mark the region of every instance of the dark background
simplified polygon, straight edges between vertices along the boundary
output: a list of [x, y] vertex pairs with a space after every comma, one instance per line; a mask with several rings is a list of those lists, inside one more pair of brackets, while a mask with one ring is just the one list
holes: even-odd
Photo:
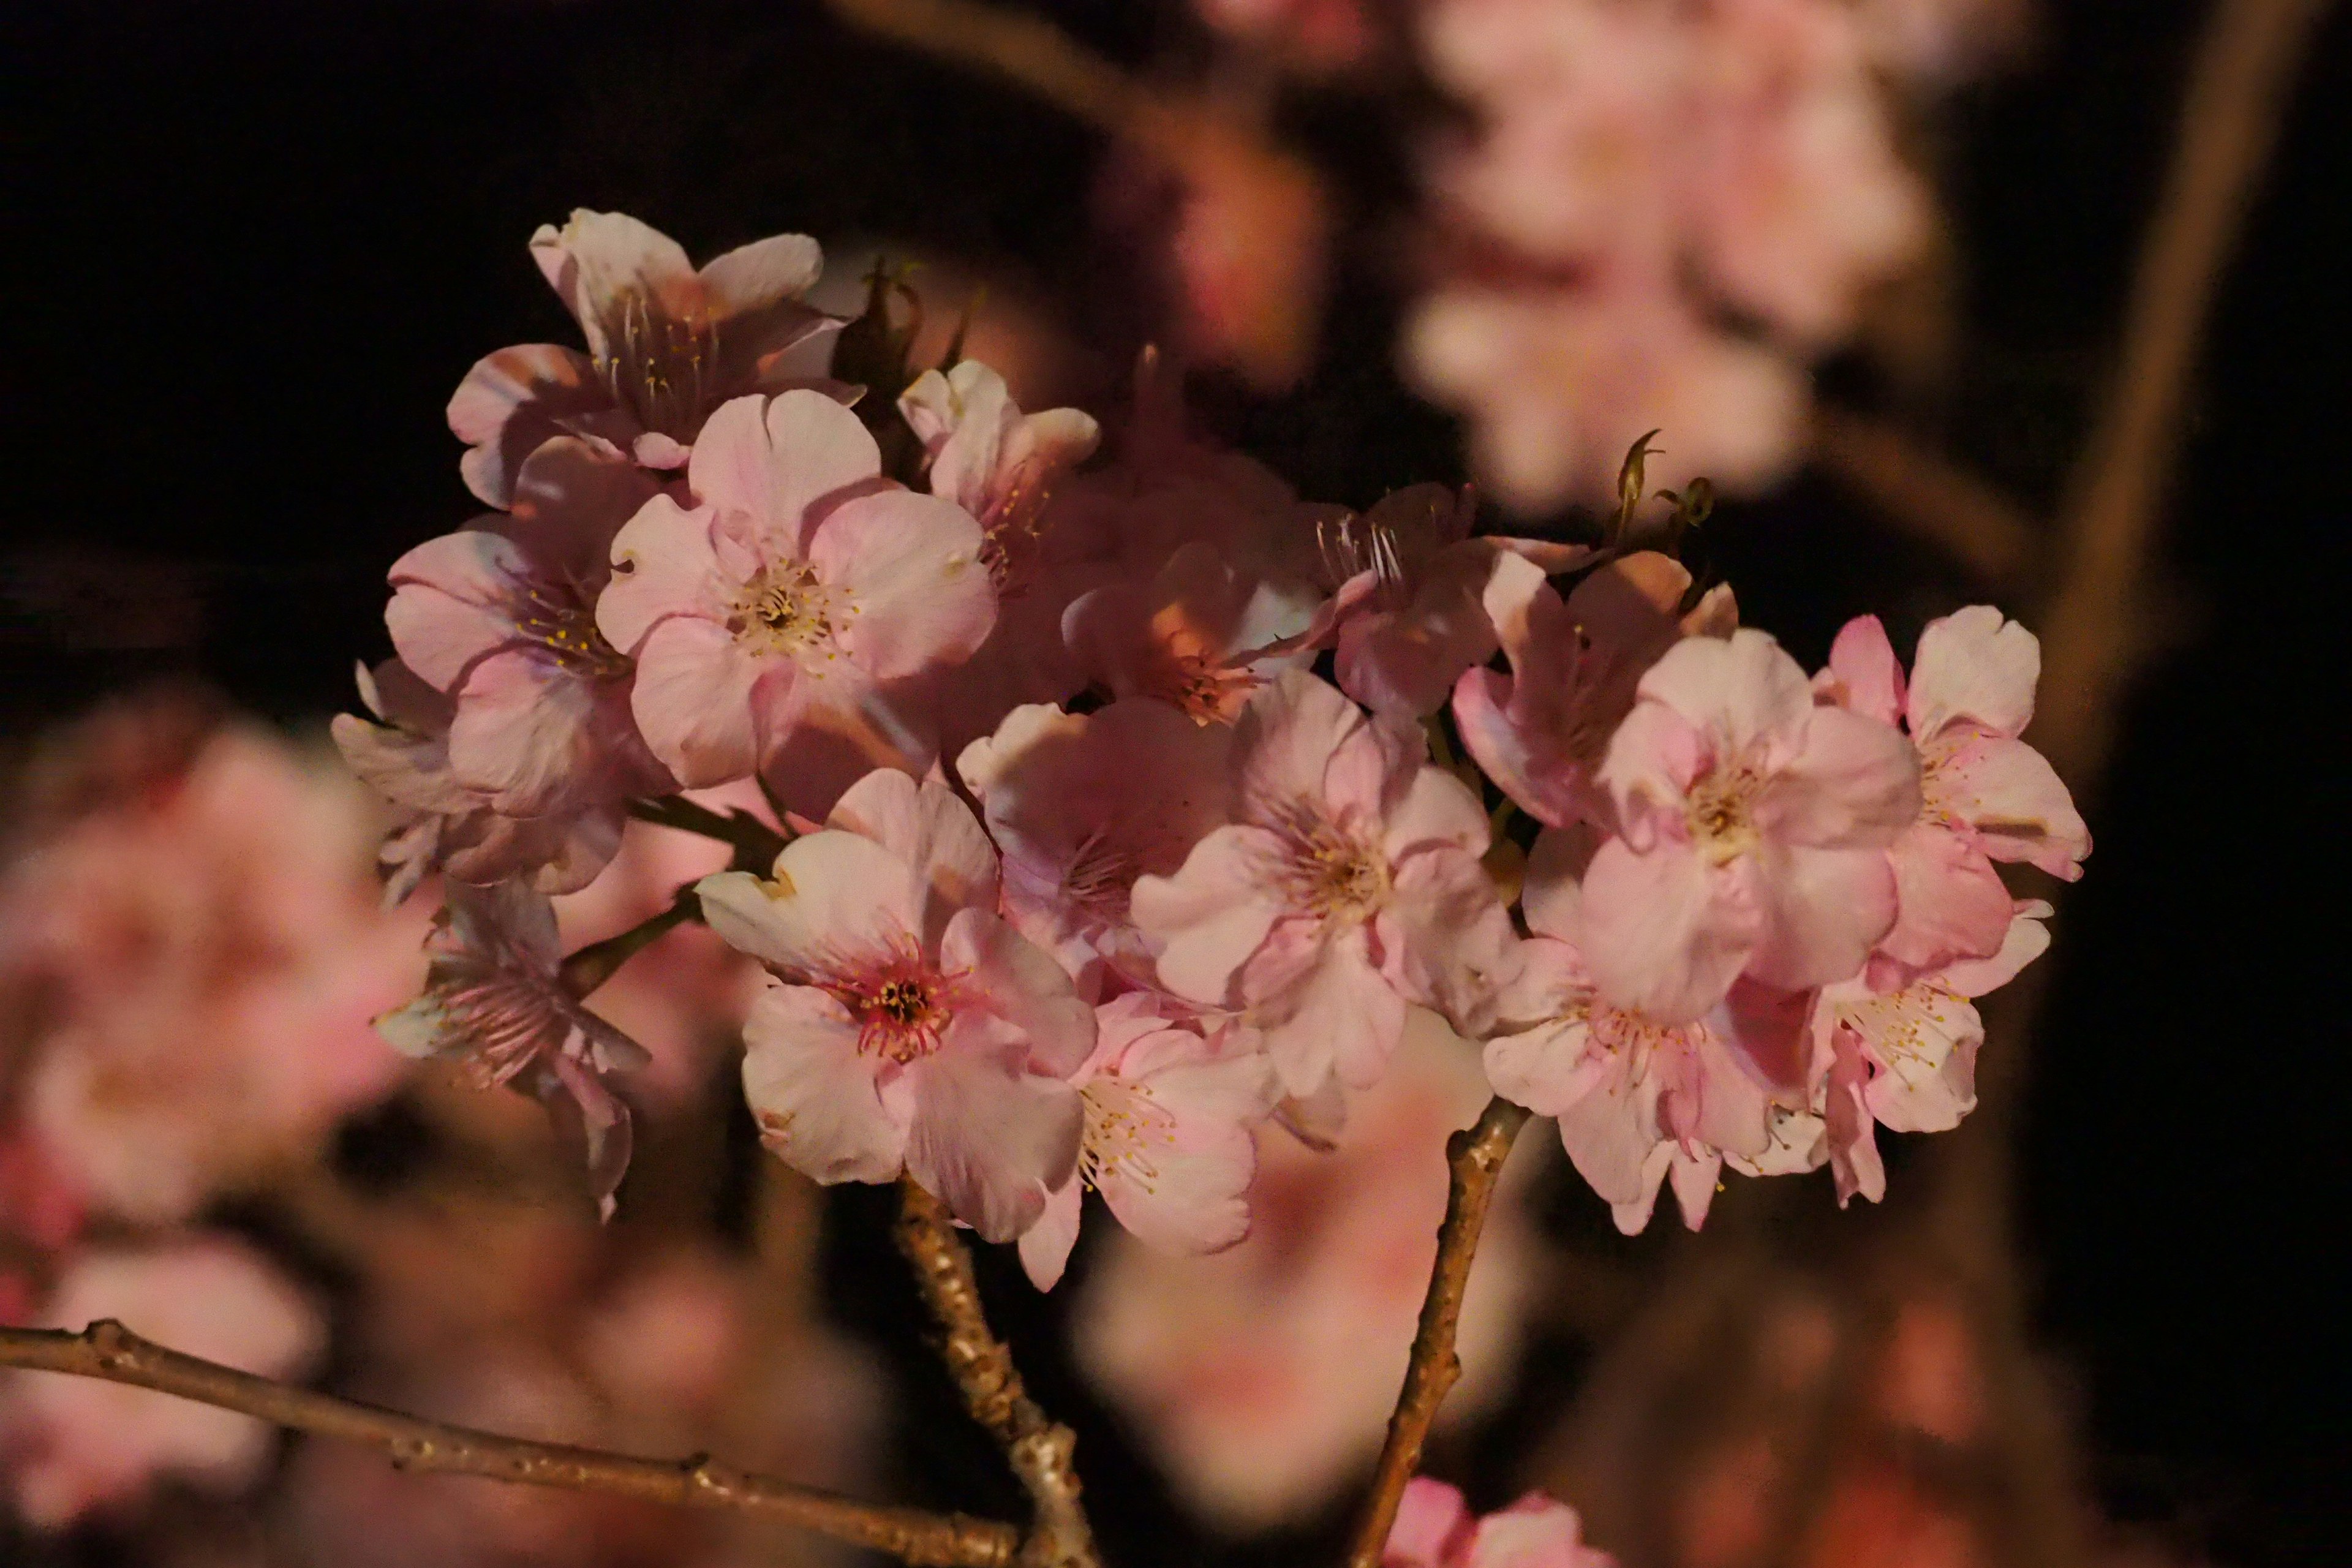
[[[1089, 216], [1098, 140], [1007, 92], [840, 34], [812, 1], [525, 4], [368, 0], [203, 5], [85, 2], [10, 11], [6, 386], [14, 451], [0, 541], [0, 730], [9, 744], [127, 681], [193, 671], [263, 712], [300, 719], [346, 705], [352, 660], [383, 654], [381, 571], [399, 552], [470, 514], [440, 410], [469, 361], [496, 345], [572, 335], [523, 250], [530, 228], [579, 205], [636, 213], [703, 256], [772, 231], [882, 234], [986, 259], [1066, 297], [1081, 331], [1131, 329]], [[2214, 325], [2160, 582], [2167, 641], [2135, 698], [2109, 787], [2090, 807], [2098, 852], [2059, 930], [2053, 1003], [2035, 1063], [2021, 1174], [2040, 1331], [2077, 1379], [2097, 1485], [2111, 1511], [2181, 1524], [2227, 1563], [2313, 1563], [2347, 1559], [2347, 1297], [2328, 1264], [2347, 1240], [2335, 1147], [2342, 1115], [2346, 789], [2342, 655], [2347, 381], [2340, 211], [2352, 177], [2352, 18], [2340, 11], [2322, 37]], [[2030, 504], [2052, 500], [2097, 390], [2202, 5], [2174, 0], [2079, 0], [2047, 7], [2039, 43], [2015, 68], [1958, 99], [1937, 140], [1958, 237], [1962, 333], [1941, 420], [1955, 451]], [[1213, 399], [1232, 432], [1319, 498], [1367, 502], [1390, 484], [1454, 471], [1450, 426], [1399, 392], [1386, 365], [1394, 307], [1383, 268], [1360, 263], [1343, 279], [1321, 369], [1288, 400]], [[1877, 607], [1904, 637], [1966, 588], [1811, 477], [1768, 503], [1727, 513], [1712, 538], [1750, 616], [1814, 659], [1845, 616]], [[1396, 174], [1340, 103], [1300, 110], [1300, 134], [1345, 147], [1360, 229]], [[1130, 58], [1166, 37], [1143, 5], [1093, 0], [1057, 8], [1093, 44]], [[1089, 1435], [1097, 1490], [1149, 1489], [1132, 1458]], [[952, 1412], [920, 1408], [908, 1421], [919, 1475], [924, 1431]]]

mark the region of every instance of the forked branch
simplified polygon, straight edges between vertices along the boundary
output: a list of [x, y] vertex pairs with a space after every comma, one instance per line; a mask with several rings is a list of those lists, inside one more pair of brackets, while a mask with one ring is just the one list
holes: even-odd
[[1003, 1445], [1012, 1468], [1031, 1498], [1034, 1511], [1033, 1530], [1019, 1549], [1019, 1561], [1031, 1568], [1099, 1568], [1074, 1464], [1075, 1436], [1068, 1427], [1052, 1422], [1027, 1394], [1009, 1351], [987, 1325], [971, 1259], [940, 1201], [909, 1179], [901, 1183], [901, 1214], [894, 1230], [897, 1245], [914, 1270], [919, 1291], [941, 1332], [939, 1352], [974, 1419]]
[[257, 1417], [287, 1428], [366, 1444], [383, 1450], [396, 1468], [423, 1472], [466, 1475], [557, 1489], [610, 1494], [678, 1506], [749, 1511], [887, 1554], [922, 1568], [1009, 1568], [1020, 1549], [1020, 1533], [1004, 1522], [865, 1503], [727, 1466], [704, 1456], [665, 1461], [506, 1436], [410, 1415], [277, 1382], [173, 1351], [142, 1339], [112, 1320], [102, 1320], [81, 1332], [0, 1327], [0, 1366], [77, 1375], [142, 1387]]
[[1449, 1194], [1436, 1256], [1404, 1379], [1376, 1471], [1371, 1493], [1352, 1544], [1349, 1568], [1379, 1568], [1403, 1491], [1418, 1468], [1428, 1433], [1443, 1401], [1461, 1373], [1455, 1333], [1479, 1237], [1503, 1167], [1516, 1137], [1531, 1112], [1498, 1096], [1491, 1100], [1475, 1123], [1454, 1134], [1448, 1143], [1450, 1172]]

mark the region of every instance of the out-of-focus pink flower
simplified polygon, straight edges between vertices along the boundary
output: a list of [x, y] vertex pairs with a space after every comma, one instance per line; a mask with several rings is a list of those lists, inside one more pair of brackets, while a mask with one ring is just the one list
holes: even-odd
[[968, 359], [944, 374], [926, 371], [899, 400], [902, 415], [925, 447], [932, 493], [954, 501], [981, 522], [982, 556], [997, 592], [998, 617], [986, 641], [965, 661], [933, 676], [939, 724], [950, 750], [987, 733], [1015, 705], [1064, 701], [1084, 686], [1085, 675], [1063, 642], [1062, 617], [1072, 599], [1108, 574], [1099, 540], [1066, 510], [1049, 507], [1062, 475], [1093, 452], [1100, 435], [1094, 418], [1072, 407], [1024, 415], [995, 370]]
[[1454, 686], [1453, 710], [1465, 746], [1490, 780], [1530, 816], [1551, 826], [1613, 820], [1612, 807], [1595, 778], [1610, 738], [1632, 709], [1639, 679], [1672, 644], [1689, 635], [1727, 636], [1738, 615], [1727, 584], [1712, 590], [1688, 614], [1676, 614], [1692, 581], [1679, 563], [1654, 552], [1640, 552], [1622, 557], [1586, 577], [1563, 601], [1534, 561], [1504, 558], [1495, 562], [1482, 605], [1512, 666], [1509, 675], [1482, 668], [1465, 670]]
[[2091, 847], [2090, 833], [2048, 761], [2018, 738], [2031, 719], [2040, 664], [2038, 639], [1991, 606], [1978, 605], [1930, 623], [1920, 637], [1914, 674], [1906, 690], [1903, 671], [1876, 616], [1859, 617], [1843, 629], [1815, 685], [1817, 696], [1887, 724], [1905, 723], [1920, 752], [1923, 796], [1920, 816], [1895, 841], [1890, 852], [1898, 890], [1897, 921], [1880, 943], [1872, 983], [1882, 990], [1896, 989], [1904, 979], [1960, 960], [1992, 956], [2011, 930], [2011, 900], [1992, 862], [2023, 860], [2063, 879], [2075, 879]]
[[1863, 0], [1858, 8], [1863, 38], [1874, 62], [1925, 87], [1944, 87], [1970, 76], [2018, 44], [2027, 30], [2030, 10], [2023, 0]]
[[1409, 1001], [1433, 1005], [1474, 1033], [1491, 1014], [1494, 989], [1510, 977], [1517, 947], [1503, 904], [1479, 860], [1490, 844], [1486, 813], [1462, 781], [1428, 764], [1421, 738], [1383, 728], [1319, 679], [1291, 671], [1254, 697], [1237, 724], [1234, 748], [1234, 822], [1204, 837], [1172, 877], [1144, 876], [1135, 883], [1131, 907], [1136, 925], [1161, 945], [1159, 977], [1169, 989], [1202, 1005], [1233, 1008], [1262, 1037], [1288, 1092], [1300, 1098], [1320, 1092], [1332, 1077], [1359, 1089], [1376, 1080], [1401, 1034]]
[[1264, 1053], [1243, 1047], [1232, 1029], [1195, 1019], [1164, 997], [1135, 991], [1098, 1007], [1096, 1050], [1070, 1079], [1083, 1100], [1087, 1119], [1077, 1168], [1051, 1195], [1042, 1217], [1020, 1240], [1020, 1256], [1034, 1284], [1048, 1290], [1059, 1280], [1078, 1232], [1084, 1187], [1095, 1187], [1122, 1226], [1148, 1244], [1173, 1253], [1211, 1254], [1238, 1243], [1249, 1231], [1246, 1193], [1256, 1169], [1253, 1128], [1270, 1114], [1280, 1093]]
[[1162, 702], [1132, 698], [1079, 716], [1043, 704], [1016, 709], [992, 736], [971, 742], [958, 760], [961, 777], [981, 804], [1002, 856], [1004, 910], [1021, 930], [1085, 981], [1090, 966], [1104, 964], [1133, 984], [1153, 979], [1153, 951], [1133, 924], [1129, 903], [1138, 877], [1173, 875], [1199, 839], [1228, 819], [1230, 729], [1198, 724]]
[[1406, 1485], [1382, 1559], [1383, 1568], [1616, 1568], [1613, 1557], [1582, 1543], [1580, 1521], [1575, 1510], [1542, 1494], [1531, 1492], [1506, 1509], [1481, 1518], [1471, 1515], [1458, 1489], [1425, 1477], [1417, 1477]]
[[1288, 61], [1318, 71], [1340, 71], [1363, 62], [1372, 52], [1377, 38], [1364, 0], [1195, 0], [1195, 8], [1210, 26], [1254, 47], [1272, 50]]
[[[99, 1509], [131, 1503], [153, 1479], [169, 1476], [215, 1492], [235, 1492], [259, 1476], [275, 1442], [272, 1428], [251, 1417], [125, 1384], [20, 1371], [0, 1373], [0, 1461], [20, 1513], [37, 1528], [62, 1529]], [[251, 1249], [222, 1237], [197, 1235], [147, 1250], [90, 1250], [74, 1259], [40, 1316], [41, 1326], [78, 1330], [109, 1317], [177, 1350], [267, 1377], [300, 1376], [324, 1348], [324, 1324], [318, 1308]]]
[[1502, 1005], [1501, 1030], [1485, 1047], [1486, 1072], [1498, 1093], [1557, 1121], [1559, 1136], [1579, 1173], [1610, 1205], [1620, 1230], [1634, 1235], [1648, 1225], [1660, 1184], [1670, 1174], [1686, 1226], [1702, 1225], [1727, 1155], [1755, 1160], [1770, 1150], [1774, 1093], [1801, 1108], [1806, 1094], [1799, 1011], [1769, 1010], [1766, 1021], [1789, 1014], [1778, 1036], [1745, 1041], [1742, 1009], [1725, 1006], [1702, 1018], [1672, 1024], [1612, 1003], [1599, 993], [1572, 940], [1580, 924], [1576, 888], [1551, 852], [1562, 841], [1549, 835], [1532, 863], [1523, 908], [1535, 936], [1524, 947], [1524, 970]]
[[1311, 607], [1233, 563], [1213, 545], [1199, 541], [1179, 549], [1149, 584], [1125, 581], [1097, 588], [1073, 602], [1064, 618], [1065, 637], [1082, 668], [1120, 698], [1153, 698], [1183, 712], [1197, 724], [1233, 724], [1253, 694], [1284, 668], [1299, 667], [1312, 658], [1300, 648], [1315, 617]]
[[970, 810], [944, 785], [879, 769], [844, 795], [824, 829], [797, 838], [778, 857], [771, 880], [735, 871], [707, 878], [697, 888], [711, 928], [773, 972], [745, 1027], [744, 1089], [766, 1143], [790, 1164], [820, 1182], [890, 1181], [905, 1170], [990, 1241], [1012, 1240], [1034, 1223], [1077, 1163], [1084, 1117], [1078, 1094], [1066, 1080], [1095, 1046], [1095, 1016], [1057, 963], [997, 915], [999, 858]]
[[625, 460], [575, 438], [559, 437], [541, 446], [521, 466], [509, 514], [490, 514], [466, 529], [419, 544], [394, 564], [386, 621], [401, 661], [454, 704], [446, 742], [452, 776], [503, 815], [528, 817], [577, 810], [582, 804], [671, 793], [676, 784], [644, 746], [630, 711], [631, 662], [613, 648], [595, 626], [594, 601], [610, 576], [608, 552], [614, 534], [656, 491], [656, 484]]
[[1663, 426], [1671, 442], [1653, 474], [1678, 486], [1702, 474], [1722, 489], [1750, 492], [1782, 477], [1797, 456], [1807, 400], [1802, 372], [1785, 359], [1709, 329], [1679, 299], [1644, 285], [1581, 291], [1534, 287], [1512, 291], [1468, 282], [1446, 285], [1424, 300], [1406, 327], [1403, 351], [1412, 376], [1433, 398], [1468, 411], [1480, 484], [1514, 510], [1537, 513], [1572, 500], [1596, 500], [1612, 495], [1622, 454], [1645, 430]]
[[[1105, 1237], [1078, 1301], [1075, 1332], [1081, 1365], [1150, 1448], [1183, 1500], [1222, 1528], [1240, 1533], [1300, 1518], [1353, 1481], [1377, 1449], [1405, 1368], [1446, 1198], [1445, 1136], [1475, 1121], [1490, 1094], [1470, 1047], [1427, 1011], [1414, 1010], [1389, 1071], [1375, 1087], [1351, 1098], [1344, 1137], [1333, 1152], [1317, 1152], [1282, 1135], [1261, 1140], [1258, 1177], [1249, 1193], [1252, 1231], [1239, 1245], [1209, 1258], [1171, 1257], [1120, 1233]], [[1441, 1425], [1476, 1417], [1504, 1390], [1532, 1289], [1537, 1240], [1523, 1196], [1532, 1166], [1524, 1155], [1508, 1165], [1471, 1274], [1456, 1342], [1464, 1372], [1440, 1415]]]
[[709, 418], [688, 467], [694, 508], [657, 495], [623, 528], [612, 545], [613, 579], [597, 602], [597, 625], [611, 644], [636, 659], [633, 711], [651, 750], [689, 787], [723, 784], [760, 771], [790, 809], [820, 816], [849, 784], [877, 765], [927, 769], [934, 744], [886, 685], [967, 657], [987, 637], [997, 608], [977, 521], [950, 501], [885, 486], [875, 440], [851, 411], [814, 391], [730, 402]]
[[1895, 921], [1895, 879], [1885, 850], [1919, 812], [1918, 762], [1893, 727], [1838, 708], [1814, 705], [1803, 671], [1768, 635], [1742, 628], [1727, 639], [1690, 637], [1671, 647], [1639, 681], [1636, 706], [1612, 737], [1600, 777], [1612, 796], [1620, 835], [1601, 844], [1584, 878], [1574, 942], [1603, 996], [1667, 1025], [1692, 1022], [1717, 1005], [1741, 973], [1779, 990], [1798, 991], [1852, 977]]
[[1822, 1116], [1826, 1124], [1826, 1149], [1843, 1204], [1857, 1193], [1873, 1202], [1883, 1200], [1885, 1173], [1875, 1145], [1874, 1123], [1913, 1133], [1949, 1131], [1975, 1106], [1974, 1067], [1984, 1029], [1972, 1000], [2006, 984], [2048, 948], [2048, 903], [2032, 900], [2019, 903], [2000, 950], [1990, 958], [1958, 961], [1888, 993], [1874, 991], [1860, 979], [1828, 986], [1820, 994], [1812, 1017], [1816, 1068], [1825, 1079]]
[[777, 236], [730, 251], [696, 270], [677, 243], [633, 217], [582, 209], [562, 229], [543, 225], [530, 239], [532, 257], [582, 327], [590, 353], [550, 344], [518, 345], [496, 352], [472, 366], [448, 406], [449, 427], [469, 448], [460, 466], [468, 488], [487, 504], [503, 508], [513, 498], [521, 465], [543, 442], [566, 433], [598, 441], [649, 468], [681, 468], [708, 416], [730, 398], [797, 384], [786, 353], [839, 324], [799, 301], [823, 270], [820, 247], [807, 236]]
[[[100, 1208], [144, 1223], [189, 1215], [211, 1194], [314, 1146], [341, 1117], [391, 1092], [403, 1069], [368, 1027], [368, 1019], [414, 989], [420, 918], [383, 913], [366, 862], [373, 825], [364, 795], [323, 759], [307, 761], [270, 732], [235, 722], [211, 731], [186, 760], [137, 791], [71, 818], [20, 847], [0, 876], [0, 977], [23, 1069], [21, 1112], [48, 1166]], [[97, 724], [149, 722], [138, 710]]]
[[1475, 513], [1473, 493], [1423, 483], [1390, 494], [1364, 515], [1345, 520], [1324, 532], [1325, 553], [1336, 584], [1329, 617], [1337, 647], [1337, 679], [1341, 689], [1377, 713], [1417, 721], [1442, 707], [1459, 676], [1491, 658], [1500, 644], [1483, 600], [1503, 554], [1523, 557], [1545, 574], [1570, 570], [1591, 555], [1589, 548], [1533, 540], [1468, 536]]
[[515, 1081], [551, 1108], [571, 1107], [583, 1137], [591, 1189], [607, 1218], [630, 1157], [632, 1141], [629, 1108], [604, 1083], [605, 1074], [643, 1067], [649, 1058], [642, 1047], [577, 1001], [559, 978], [563, 954], [553, 909], [547, 896], [511, 880], [484, 889], [453, 883], [427, 948], [432, 956], [423, 995], [378, 1020], [378, 1028], [402, 1053], [413, 1057], [457, 1059], [486, 1088]]

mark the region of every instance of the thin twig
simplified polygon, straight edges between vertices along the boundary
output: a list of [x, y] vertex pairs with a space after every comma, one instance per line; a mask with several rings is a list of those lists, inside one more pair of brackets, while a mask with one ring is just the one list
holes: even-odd
[[1849, 412], [1822, 405], [1813, 415], [1812, 445], [1814, 458], [1827, 473], [1875, 506], [1902, 529], [1941, 550], [1991, 589], [2012, 588], [2025, 577], [2039, 546], [2038, 531], [2026, 512], [1979, 480], [1890, 427]]
[[1491, 1100], [1475, 1124], [1454, 1134], [1448, 1144], [1450, 1176], [1448, 1203], [1438, 1237], [1438, 1248], [1404, 1379], [1349, 1559], [1350, 1568], [1379, 1568], [1403, 1491], [1418, 1468], [1427, 1436], [1443, 1400], [1461, 1373], [1454, 1336], [1478, 1240], [1500, 1173], [1517, 1135], [1531, 1113], [1499, 1096]]
[[1033, 1530], [1021, 1545], [1019, 1561], [1027, 1568], [1099, 1568], [1074, 1461], [1075, 1436], [1066, 1426], [1052, 1422], [1027, 1394], [1009, 1350], [989, 1329], [969, 1255], [941, 1202], [909, 1179], [901, 1183], [901, 1215], [894, 1229], [897, 1245], [914, 1270], [920, 1293], [942, 1333], [939, 1352], [974, 1419], [998, 1440], [1035, 1508]]
[[383, 1448], [396, 1468], [413, 1471], [467, 1475], [563, 1489], [604, 1493], [675, 1505], [756, 1513], [929, 1568], [1009, 1568], [1019, 1546], [1018, 1531], [1003, 1522], [864, 1503], [718, 1463], [705, 1456], [670, 1462], [509, 1437], [397, 1413], [268, 1380], [141, 1340], [113, 1320], [102, 1320], [82, 1332], [0, 1328], [0, 1366], [64, 1373], [140, 1386], [263, 1419], [285, 1427]]
[[633, 927], [573, 952], [563, 960], [561, 980], [572, 995], [583, 998], [600, 987], [633, 956], [678, 925], [701, 917], [698, 900], [691, 884], [677, 889], [669, 905]]
[[748, 813], [735, 808], [722, 814], [677, 795], [657, 799], [642, 799], [630, 803], [630, 816], [651, 824], [697, 835], [729, 845], [736, 850], [738, 867], [764, 876], [791, 839]]

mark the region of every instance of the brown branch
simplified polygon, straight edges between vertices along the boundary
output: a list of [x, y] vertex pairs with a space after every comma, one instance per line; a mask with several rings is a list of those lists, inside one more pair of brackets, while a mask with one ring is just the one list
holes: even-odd
[[1349, 1558], [1350, 1568], [1380, 1568], [1403, 1490], [1418, 1468], [1427, 1436], [1440, 1405], [1462, 1372], [1454, 1340], [1477, 1244], [1500, 1173], [1517, 1135], [1531, 1113], [1499, 1096], [1491, 1100], [1475, 1124], [1454, 1134], [1448, 1144], [1450, 1176], [1448, 1203], [1438, 1237], [1438, 1250], [1403, 1382]]
[[1822, 469], [1878, 509], [1906, 531], [1937, 547], [1992, 589], [2013, 586], [2026, 576], [2040, 545], [2036, 528], [2026, 512], [1979, 480], [1890, 427], [1849, 412], [1822, 405], [1814, 410], [1811, 451]]
[[717, 840], [735, 848], [737, 867], [765, 876], [775, 859], [791, 839], [740, 808], [720, 813], [678, 795], [632, 801], [628, 813], [638, 820]]
[[669, 1462], [509, 1437], [394, 1412], [263, 1378], [159, 1346], [138, 1337], [112, 1320], [102, 1320], [82, 1332], [0, 1328], [0, 1366], [58, 1373], [140, 1386], [257, 1417], [288, 1428], [379, 1447], [401, 1469], [472, 1476], [563, 1489], [599, 1492], [680, 1506], [753, 1512], [929, 1568], [1008, 1568], [1018, 1548], [1018, 1532], [1003, 1522], [864, 1503], [720, 1464], [704, 1456]]
[[1012, 1468], [1034, 1501], [1034, 1527], [1020, 1549], [1019, 1561], [1028, 1568], [1099, 1568], [1074, 1462], [1075, 1436], [1069, 1428], [1051, 1421], [1027, 1394], [1008, 1349], [988, 1327], [969, 1255], [941, 1202], [908, 1178], [901, 1183], [901, 1214], [894, 1230], [897, 1245], [914, 1270], [920, 1293], [942, 1333], [939, 1351], [972, 1417], [1003, 1446]]

